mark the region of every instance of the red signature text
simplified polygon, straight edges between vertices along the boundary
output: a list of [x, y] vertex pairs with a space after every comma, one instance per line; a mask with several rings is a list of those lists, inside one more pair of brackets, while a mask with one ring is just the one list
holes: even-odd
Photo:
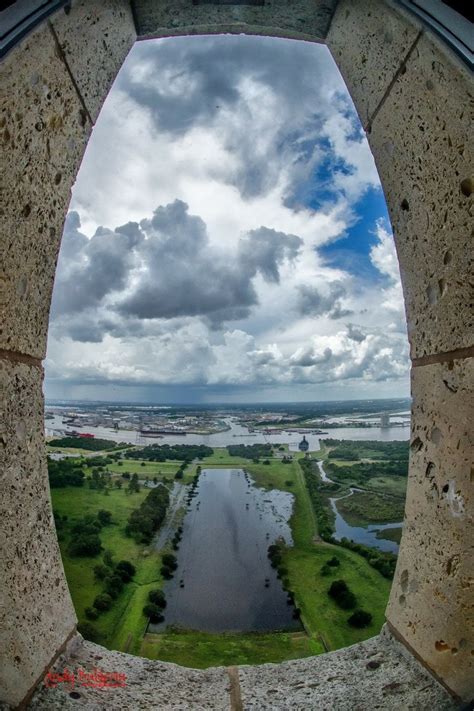
[[126, 686], [126, 674], [118, 672], [109, 672], [101, 670], [97, 668], [89, 671], [80, 668], [75, 672], [66, 668], [61, 672], [48, 671], [44, 681], [47, 688], [54, 688], [61, 684], [68, 684], [72, 690], [76, 685], [79, 686], [93, 688], [114, 688]]

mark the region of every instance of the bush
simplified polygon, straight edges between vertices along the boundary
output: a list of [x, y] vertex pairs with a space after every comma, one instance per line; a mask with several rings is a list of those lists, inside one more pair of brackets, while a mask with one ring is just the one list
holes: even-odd
[[148, 597], [149, 601], [161, 609], [165, 608], [167, 603], [163, 591], [158, 589], [154, 589], [149, 592]]
[[162, 613], [160, 608], [156, 605], [152, 603], [148, 603], [143, 609], [143, 614], [148, 617], [152, 623], [158, 623], [163, 621], [164, 617]]
[[328, 591], [328, 595], [333, 598], [336, 603], [343, 609], [353, 609], [356, 605], [357, 600], [354, 594], [349, 589], [345, 581], [343, 580], [337, 580], [332, 583]]
[[324, 576], [330, 575], [333, 572], [331, 567], [326, 563], [321, 567], [320, 572], [320, 574]]
[[327, 565], [332, 567], [336, 567], [340, 566], [340, 562], [339, 558], [336, 557], [338, 556], [333, 556], [332, 558], [327, 561]]
[[100, 635], [97, 629], [90, 623], [86, 621], [79, 624], [77, 629], [84, 638], [92, 642], [98, 642], [100, 639]]
[[93, 607], [87, 607], [85, 610], [85, 615], [88, 619], [93, 620], [97, 619], [99, 615], [99, 613], [97, 609]]
[[169, 580], [173, 578], [173, 570], [172, 570], [166, 566], [162, 565], [160, 569], [161, 574], [164, 579]]
[[363, 628], [369, 626], [372, 620], [372, 615], [369, 613], [361, 609], [357, 609], [348, 619], [348, 623], [352, 626], [358, 628]]

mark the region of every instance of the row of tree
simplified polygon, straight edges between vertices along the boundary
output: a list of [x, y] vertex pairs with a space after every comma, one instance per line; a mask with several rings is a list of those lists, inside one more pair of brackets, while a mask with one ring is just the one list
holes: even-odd
[[267, 458], [272, 456], [272, 444], [257, 443], [256, 444], [246, 445], [244, 444], [228, 445], [227, 450], [230, 456], [238, 457], [253, 460], [258, 460], [262, 458]]
[[167, 488], [163, 486], [158, 486], [151, 490], [139, 507], [130, 514], [125, 530], [126, 534], [133, 537], [138, 542], [148, 544], [151, 540], [154, 533], [159, 527], [164, 520], [169, 502], [169, 493]]
[[203, 458], [212, 456], [214, 450], [206, 445], [191, 445], [179, 444], [171, 445], [167, 444], [163, 445], [153, 444], [143, 448], [130, 450], [125, 453], [126, 459], [140, 459], [149, 461], [164, 462], [168, 460], [178, 460], [190, 462], [196, 459], [202, 460]]

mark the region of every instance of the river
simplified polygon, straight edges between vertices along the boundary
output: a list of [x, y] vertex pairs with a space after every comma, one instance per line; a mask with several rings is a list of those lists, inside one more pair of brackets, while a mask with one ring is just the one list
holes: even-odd
[[[333, 535], [336, 540], [340, 540], [343, 538], [386, 552], [398, 553], [399, 545], [394, 541], [377, 537], [377, 532], [382, 531], [386, 529], [401, 528], [403, 523], [398, 521], [384, 524], [379, 523], [375, 524], [371, 524], [366, 527], [360, 527], [349, 525], [337, 509], [337, 502], [341, 499], [353, 495], [355, 491], [362, 491], [351, 486], [350, 493], [344, 496], [330, 498], [330, 503], [335, 515], [335, 531]], [[318, 465], [322, 481], [333, 484], [333, 480], [328, 477], [323, 466], [323, 462], [318, 461]]]
[[[295, 432], [283, 431], [278, 434], [250, 433], [247, 427], [240, 425], [234, 417], [229, 417], [224, 419], [229, 428], [225, 431], [207, 435], [200, 434], [174, 435], [168, 435], [160, 437], [147, 437], [140, 440], [136, 431], [128, 430], [120, 430], [116, 431], [110, 428], [85, 426], [82, 431], [92, 433], [97, 437], [115, 441], [135, 444], [139, 441], [141, 445], [154, 444], [202, 444], [216, 448], [221, 448], [234, 444], [252, 444], [257, 443], [288, 444], [290, 450], [296, 451], [303, 435]], [[329, 429], [325, 435], [306, 434], [310, 451], [318, 451], [320, 447], [320, 440], [325, 438], [355, 440], [378, 440], [382, 441], [399, 440], [408, 440], [410, 435], [410, 427], [344, 427]], [[56, 415], [51, 419], [47, 419], [45, 427], [47, 436], [57, 435], [59, 430], [66, 429], [61, 415]]]
[[280, 538], [291, 546], [292, 538], [288, 521], [292, 513], [293, 495], [277, 490], [267, 491], [256, 487], [250, 476], [242, 470], [228, 469], [202, 469], [195, 496], [191, 501], [183, 521], [183, 536], [177, 556], [178, 567], [172, 580], [165, 582], [164, 591], [168, 602], [163, 623], [149, 625], [148, 632], [161, 632], [169, 625], [209, 632], [243, 631], [301, 630], [301, 622], [293, 617], [294, 607], [287, 602], [287, 596], [267, 556], [268, 546]]

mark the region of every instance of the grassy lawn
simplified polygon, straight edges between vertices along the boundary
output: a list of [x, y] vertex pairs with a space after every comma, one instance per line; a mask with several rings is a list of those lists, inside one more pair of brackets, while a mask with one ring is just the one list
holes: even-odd
[[223, 665], [228, 666], [249, 664], [276, 663], [287, 660], [311, 656], [324, 651], [321, 643], [313, 640], [303, 633], [274, 633], [262, 634], [258, 633], [238, 634], [212, 634], [190, 631], [170, 631], [160, 635], [146, 634], [140, 650], [141, 655], [151, 659], [159, 659], [163, 661], [177, 662], [183, 666], [198, 668], [204, 668]]
[[107, 470], [121, 475], [126, 472], [132, 474], [137, 473], [140, 479], [152, 479], [156, 476], [160, 479], [173, 479], [175, 474], [181, 463], [180, 461], [152, 462], [129, 459], [124, 459], [122, 465], [117, 462], [107, 465]]
[[[54, 513], [68, 516], [68, 524], [73, 523], [87, 514], [94, 514], [100, 509], [110, 510], [112, 514], [113, 524], [103, 528], [100, 533], [103, 548], [111, 551], [116, 561], [124, 559], [132, 562], [137, 571], [134, 581], [126, 585], [110, 610], [101, 614], [93, 624], [100, 634], [100, 642], [109, 648], [122, 649], [128, 641], [128, 650], [133, 651], [139, 644], [139, 640], [145, 629], [146, 621], [141, 611], [149, 589], [162, 585], [159, 573], [161, 558], [158, 554], [139, 545], [135, 541], [124, 534], [124, 528], [130, 512], [139, 506], [148, 493], [143, 488], [139, 493], [128, 494], [123, 490], [111, 490], [107, 497], [101, 492], [83, 487], [65, 487], [51, 490]], [[91, 606], [96, 595], [103, 591], [103, 585], [94, 579], [93, 567], [101, 562], [101, 556], [93, 557], [70, 557], [67, 551], [69, 538], [66, 534], [60, 544], [66, 575], [76, 611], [80, 622], [86, 621], [84, 613], [85, 608]], [[133, 640], [127, 640], [131, 633]]]
[[[92, 623], [100, 634], [100, 642], [110, 648], [198, 668], [220, 665], [249, 664], [280, 661], [322, 653], [324, 648], [336, 649], [375, 635], [381, 628], [391, 583], [367, 563], [365, 559], [349, 550], [317, 541], [317, 522], [298, 460], [303, 455], [293, 453], [293, 460], [286, 464], [273, 457], [268, 465], [241, 458], [230, 457], [226, 449], [215, 449], [213, 455], [200, 463], [200, 467], [244, 468], [251, 474], [257, 485], [269, 489], [275, 488], [292, 493], [295, 497], [291, 526], [294, 546], [284, 550], [284, 564], [288, 571], [289, 587], [294, 592], [306, 633], [240, 634], [217, 635], [191, 631], [170, 630], [160, 635], [145, 634], [146, 622], [142, 612], [150, 589], [163, 586], [160, 574], [161, 555], [138, 544], [124, 535], [124, 527], [131, 510], [138, 507], [147, 494], [146, 488], [131, 496], [123, 490], [111, 490], [108, 496], [96, 490], [72, 487], [51, 490], [55, 513], [68, 516], [68, 525], [87, 514], [103, 509], [111, 511], [114, 523], [101, 530], [102, 546], [113, 553], [115, 560], [129, 559], [138, 569], [134, 580], [125, 587], [111, 609]], [[79, 619], [85, 621], [84, 610], [102, 590], [102, 584], [94, 580], [93, 568], [102, 558], [72, 558], [67, 554], [68, 541], [67, 534], [60, 543], [68, 582]], [[373, 620], [368, 628], [357, 630], [346, 624], [351, 613], [340, 609], [326, 594], [332, 580], [343, 578], [357, 597], [358, 605], [373, 614]], [[118, 474], [135, 472], [142, 478], [158, 477], [172, 479], [180, 462], [146, 462], [144, 467], [140, 461], [124, 460], [123, 465], [111, 464], [106, 468]], [[332, 575], [325, 576], [320, 573], [322, 565], [335, 554], [340, 559], [340, 565]], [[186, 469], [185, 480], [190, 480], [198, 467], [194, 464]]]
[[368, 523], [382, 523], [395, 522], [403, 519], [404, 511], [404, 503], [403, 499], [388, 497], [369, 492], [356, 492], [349, 497], [340, 499], [337, 503], [337, 509], [349, 524], [355, 526], [364, 526]]

